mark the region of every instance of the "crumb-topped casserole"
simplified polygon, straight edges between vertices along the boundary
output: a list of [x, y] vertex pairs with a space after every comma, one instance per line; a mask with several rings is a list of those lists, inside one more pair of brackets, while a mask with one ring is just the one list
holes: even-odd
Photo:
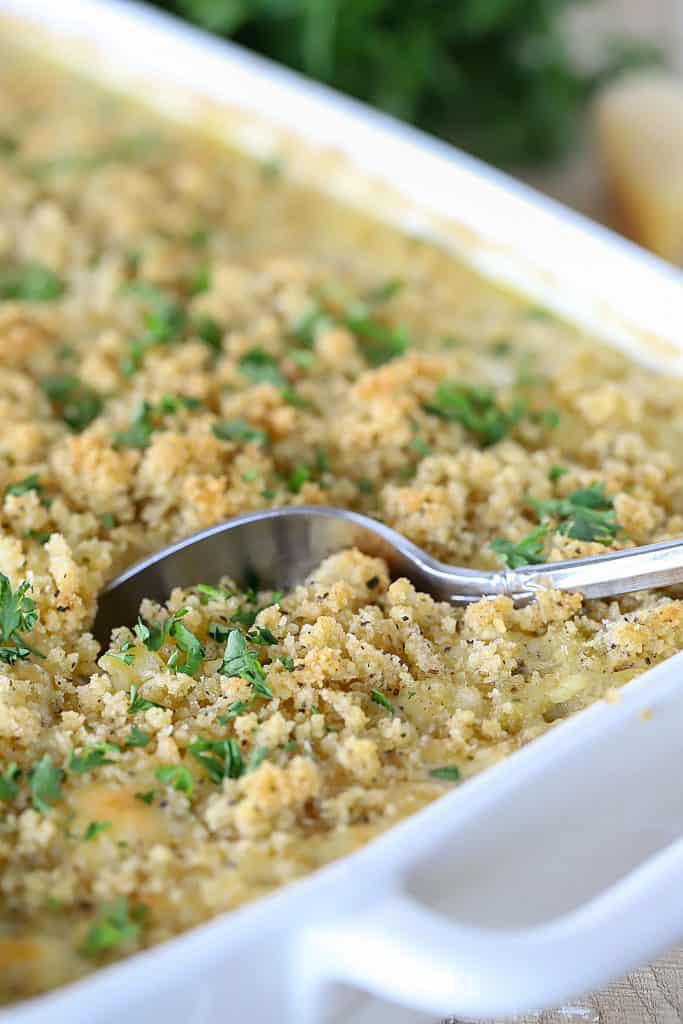
[[165, 608], [144, 601], [137, 623], [122, 623], [104, 652], [90, 634], [99, 588], [134, 558], [236, 513], [291, 503], [328, 504], [370, 513], [448, 563], [492, 568], [582, 556], [679, 535], [682, 530], [683, 386], [636, 366], [548, 313], [488, 285], [436, 247], [365, 220], [289, 182], [282, 162], [253, 163], [81, 81], [3, 50], [0, 61], [0, 959], [0, 1001], [9, 1002], [57, 985], [256, 897], [343, 854], [683, 646], [683, 606], [672, 594], [642, 594], [603, 603], [550, 592], [522, 610], [503, 597], [456, 610], [389, 576], [383, 562], [350, 550], [328, 559], [305, 584], [285, 596], [214, 579], [171, 594]]

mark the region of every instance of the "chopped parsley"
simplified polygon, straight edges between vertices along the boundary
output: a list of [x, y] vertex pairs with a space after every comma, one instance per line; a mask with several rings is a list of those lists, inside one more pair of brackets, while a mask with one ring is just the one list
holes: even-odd
[[61, 784], [63, 776], [62, 770], [54, 767], [50, 755], [46, 753], [38, 763], [32, 769], [30, 775], [30, 789], [32, 805], [41, 814], [49, 813], [51, 806], [61, 798]]
[[287, 381], [280, 370], [273, 356], [260, 348], [252, 348], [239, 359], [239, 371], [253, 384], [271, 384], [278, 388], [287, 387]]
[[125, 429], [115, 433], [113, 439], [113, 447], [117, 449], [124, 447], [143, 449], [148, 446], [152, 431], [155, 429], [154, 416], [154, 407], [146, 400], [140, 403], [129, 426]]
[[540, 521], [553, 520], [557, 522], [557, 528], [561, 534], [577, 540], [598, 542], [604, 544], [610, 544], [622, 528], [616, 519], [613, 500], [604, 494], [604, 483], [595, 483], [586, 488], [580, 488], [565, 498], [544, 500], [530, 498], [529, 502], [534, 509]]
[[98, 742], [84, 746], [82, 754], [78, 755], [72, 750], [67, 760], [66, 767], [68, 771], [78, 774], [82, 774], [104, 765], [115, 763], [108, 755], [119, 752], [119, 748], [114, 744], [106, 742]]
[[111, 513], [107, 512], [102, 514], [100, 518], [103, 527], [108, 530], [114, 529], [118, 525], [115, 516]]
[[308, 466], [301, 464], [294, 467], [287, 481], [288, 488], [290, 492], [296, 494], [300, 491], [303, 484], [309, 481], [311, 477], [311, 472]]
[[343, 321], [344, 326], [353, 333], [359, 346], [362, 356], [371, 367], [377, 367], [403, 355], [411, 344], [411, 338], [406, 328], [402, 325], [388, 325], [379, 321], [361, 306], [353, 306], [346, 314]]
[[205, 648], [196, 636], [179, 620], [174, 620], [168, 635], [175, 641], [176, 647], [169, 658], [167, 664], [169, 668], [174, 668], [176, 671], [193, 677], [201, 665], [205, 655]]
[[179, 764], [170, 764], [168, 765], [160, 765], [155, 772], [155, 777], [164, 784], [171, 785], [173, 789], [183, 792], [188, 798], [191, 797], [193, 789], [193, 777], [189, 770], [186, 766]]
[[158, 703], [143, 698], [139, 695], [137, 686], [132, 683], [130, 690], [130, 698], [127, 713], [133, 715], [150, 709], [154, 707], [162, 707]]
[[200, 248], [206, 245], [209, 239], [209, 229], [200, 225], [191, 231], [188, 237], [189, 243], [194, 246]]
[[30, 585], [29, 581], [23, 581], [13, 593], [8, 577], [0, 572], [0, 661], [10, 665], [26, 658], [32, 653], [42, 658], [45, 656], [27, 644], [20, 634], [30, 632], [38, 619], [35, 601], [27, 596]]
[[7, 802], [13, 800], [16, 796], [18, 792], [17, 779], [21, 773], [21, 770], [15, 762], [10, 762], [4, 772], [0, 772], [0, 800]]
[[265, 627], [257, 626], [255, 629], [248, 632], [246, 639], [252, 643], [257, 645], [268, 646], [279, 643], [277, 639], [271, 631]]
[[563, 476], [569, 471], [567, 467], [565, 467], [558, 465], [552, 465], [548, 473], [548, 477], [551, 482], [555, 482]]
[[378, 690], [372, 689], [370, 693], [372, 701], [377, 704], [380, 705], [390, 712], [391, 715], [395, 714], [395, 709], [393, 705], [384, 694], [383, 694]]
[[546, 407], [529, 414], [532, 420], [541, 424], [552, 430], [557, 429], [560, 423], [560, 414], [557, 409], [550, 407]]
[[304, 313], [290, 328], [289, 335], [307, 349], [311, 349], [315, 342], [318, 332], [322, 329], [332, 324], [333, 320], [316, 304], [312, 304]]
[[120, 895], [102, 907], [96, 921], [90, 928], [81, 947], [81, 952], [88, 956], [96, 957], [117, 948], [129, 945], [138, 939], [142, 920], [146, 911], [145, 905], [139, 904], [130, 910], [126, 897]]
[[246, 767], [246, 772], [248, 773], [256, 770], [270, 754], [270, 749], [263, 747], [253, 749]]
[[133, 725], [124, 742], [127, 747], [139, 747], [146, 746], [150, 741], [150, 736]]
[[241, 418], [219, 421], [212, 426], [212, 433], [218, 439], [224, 441], [231, 441], [254, 442], [264, 445], [268, 444], [269, 439], [267, 434], [263, 431], [253, 427], [245, 420]]
[[44, 379], [41, 386], [46, 395], [68, 427], [75, 433], [80, 433], [99, 415], [103, 407], [103, 402], [100, 396], [91, 388], [82, 382], [76, 376], [64, 374], [51, 376]]
[[83, 841], [92, 841], [100, 835], [104, 831], [110, 828], [113, 822], [109, 821], [95, 822], [94, 821], [89, 823], [84, 832], [82, 838]]
[[207, 264], [201, 264], [192, 275], [189, 282], [189, 290], [191, 295], [195, 295], [200, 294], [209, 290], [211, 286], [210, 272]]
[[38, 474], [31, 474], [15, 484], [8, 485], [5, 489], [4, 496], [20, 496], [31, 491], [35, 491], [39, 496], [43, 490]]
[[202, 604], [207, 604], [210, 600], [215, 601], [224, 602], [232, 596], [227, 590], [206, 584], [198, 584], [195, 588], [200, 595], [200, 600]]
[[160, 428], [163, 417], [167, 415], [171, 415], [182, 409], [197, 409], [201, 404], [198, 399], [187, 396], [165, 395], [156, 406], [145, 400], [139, 404], [131, 422], [127, 428], [114, 434], [113, 443], [114, 448], [126, 447], [140, 449], [147, 448], [153, 431]]
[[144, 330], [140, 337], [130, 342], [128, 352], [122, 361], [121, 370], [125, 376], [131, 376], [141, 365], [145, 355], [151, 349], [175, 341], [186, 325], [187, 319], [185, 311], [181, 305], [157, 288], [143, 282], [135, 282], [127, 287], [126, 291], [140, 299], [145, 307], [143, 318]]
[[223, 333], [221, 327], [215, 319], [207, 315], [202, 314], [196, 317], [192, 323], [192, 327], [200, 339], [215, 353], [220, 353]]
[[15, 267], [0, 268], [0, 301], [7, 300], [38, 302], [46, 302], [55, 300], [61, 297], [64, 291], [64, 283], [52, 270], [40, 264], [33, 263]]
[[357, 483], [358, 489], [360, 493], [366, 496], [373, 494], [373, 486], [371, 481], [362, 477]]
[[459, 769], [455, 766], [446, 766], [438, 768], [431, 769], [429, 773], [432, 777], [448, 781], [455, 782], [459, 780]]
[[220, 783], [225, 778], [239, 778], [246, 770], [236, 740], [232, 738], [214, 741], [198, 738], [191, 742], [188, 747], [189, 754], [207, 771], [213, 782]]
[[143, 792], [139, 792], [135, 794], [135, 798], [148, 805], [152, 804], [154, 799], [154, 791], [152, 790]]
[[287, 671], [294, 671], [294, 661], [292, 657], [288, 656], [283, 656], [279, 658], [280, 662]]
[[175, 649], [170, 656], [167, 663], [168, 667], [193, 677], [203, 661], [205, 650], [198, 638], [180, 621], [187, 614], [188, 608], [181, 608], [167, 617], [163, 624], [155, 624], [150, 627], [139, 619], [134, 628], [135, 636], [151, 651], [158, 651], [169, 639], [175, 641]]
[[134, 646], [131, 641], [123, 641], [117, 651], [108, 651], [108, 656], [120, 661], [127, 665], [132, 665], [134, 661], [134, 652], [130, 649]]
[[443, 419], [461, 423], [469, 433], [473, 435], [483, 447], [494, 445], [505, 437], [524, 415], [525, 407], [521, 401], [517, 400], [508, 407], [504, 407], [499, 404], [493, 389], [468, 385], [454, 380], [444, 380], [437, 387], [430, 402], [424, 406], [426, 411]]
[[394, 298], [404, 288], [404, 283], [401, 279], [393, 278], [386, 281], [367, 292], [365, 298], [368, 303], [373, 304], [384, 303]]
[[231, 630], [228, 636], [222, 663], [218, 672], [224, 675], [240, 677], [250, 684], [255, 694], [269, 700], [273, 698], [272, 692], [265, 681], [265, 673], [255, 652], [249, 650], [245, 637], [239, 629], [235, 628]]
[[311, 348], [319, 331], [330, 325], [343, 326], [353, 334], [362, 356], [370, 366], [377, 367], [404, 354], [411, 342], [407, 329], [402, 325], [391, 325], [384, 322], [378, 317], [375, 307], [395, 296], [402, 287], [402, 282], [392, 279], [367, 293], [365, 301], [352, 303], [339, 313], [324, 310], [317, 304], [312, 305], [290, 331], [291, 335], [304, 345]]
[[231, 720], [247, 711], [253, 702], [254, 698], [253, 697], [248, 700], [238, 700], [230, 703], [228, 706], [225, 714], [218, 716], [218, 722], [221, 724], [228, 724]]
[[542, 525], [529, 533], [517, 543], [503, 537], [495, 538], [488, 547], [497, 554], [508, 568], [515, 569], [528, 564], [540, 564], [545, 561], [544, 550], [544, 539], [547, 533], [547, 525]]
[[50, 539], [51, 531], [44, 531], [33, 529], [28, 529], [23, 532], [22, 537], [33, 539], [39, 544], [44, 545]]

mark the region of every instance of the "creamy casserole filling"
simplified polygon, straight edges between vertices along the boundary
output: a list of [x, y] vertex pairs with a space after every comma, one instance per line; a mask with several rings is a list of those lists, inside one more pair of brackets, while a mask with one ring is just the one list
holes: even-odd
[[101, 585], [138, 556], [233, 514], [290, 503], [332, 504], [377, 516], [444, 561], [489, 568], [584, 556], [682, 533], [683, 386], [646, 371], [546, 312], [489, 286], [430, 243], [391, 232], [290, 183], [280, 161], [254, 164], [63, 73], [3, 49], [0, 55], [0, 978], [0, 1001], [8, 1002], [56, 986], [262, 894], [350, 850], [683, 646], [682, 605], [673, 593], [642, 594], [604, 603], [551, 593], [522, 611], [503, 598], [455, 611], [389, 576], [383, 563], [350, 550], [330, 559], [290, 595], [239, 590], [230, 580], [201, 580], [160, 608], [144, 601], [137, 623], [122, 623], [104, 653], [89, 633]]

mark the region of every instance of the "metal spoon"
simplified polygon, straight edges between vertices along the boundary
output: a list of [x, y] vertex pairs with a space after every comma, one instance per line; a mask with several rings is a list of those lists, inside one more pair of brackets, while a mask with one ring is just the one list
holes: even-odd
[[174, 587], [190, 587], [200, 582], [211, 583], [226, 575], [241, 585], [257, 579], [260, 588], [285, 590], [301, 583], [324, 558], [349, 546], [386, 559], [392, 577], [404, 576], [437, 599], [460, 605], [500, 594], [509, 595], [519, 605], [529, 602], [541, 588], [580, 592], [587, 598], [604, 598], [633, 591], [683, 583], [683, 538], [592, 557], [494, 572], [452, 567], [436, 560], [394, 530], [366, 516], [334, 508], [315, 506], [293, 506], [243, 515], [213, 526], [163, 549], [136, 564], [108, 584], [100, 596], [93, 632], [97, 639], [107, 643], [112, 628], [135, 622], [143, 597], [163, 603]]

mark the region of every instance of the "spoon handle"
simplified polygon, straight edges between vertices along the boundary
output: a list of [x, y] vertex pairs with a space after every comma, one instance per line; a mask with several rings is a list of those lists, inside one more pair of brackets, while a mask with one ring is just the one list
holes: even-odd
[[683, 583], [683, 538], [631, 549], [627, 549], [589, 558], [527, 567], [506, 573], [506, 593], [522, 600], [530, 598], [541, 588], [550, 588], [565, 591], [579, 591], [587, 598], [604, 598], [639, 590], [670, 586]]

